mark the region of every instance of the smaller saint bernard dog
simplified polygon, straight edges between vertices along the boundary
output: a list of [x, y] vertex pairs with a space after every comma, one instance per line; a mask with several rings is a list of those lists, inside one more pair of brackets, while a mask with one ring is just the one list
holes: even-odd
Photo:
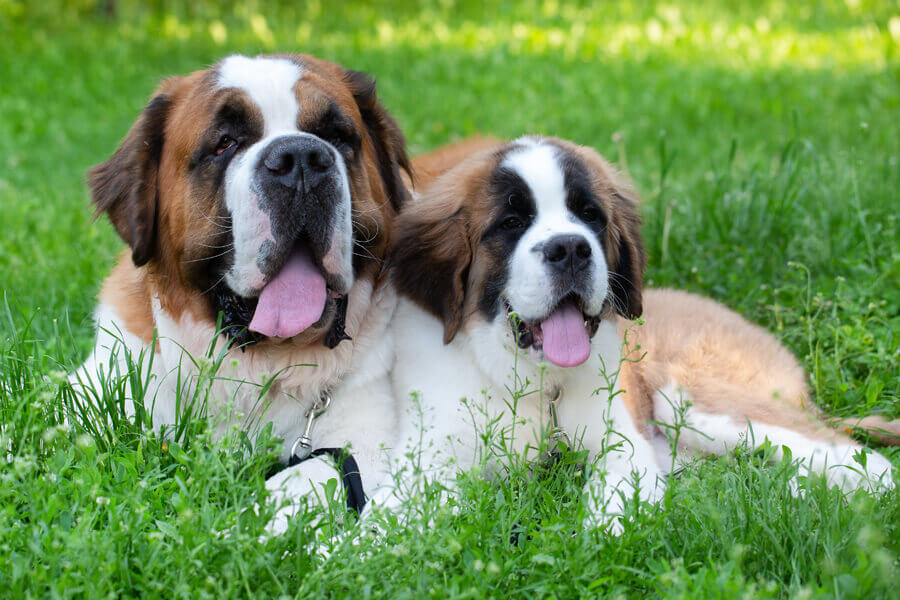
[[[865, 468], [854, 460], [862, 446], [818, 421], [810, 405], [804, 373], [794, 357], [768, 333], [711, 300], [672, 290], [641, 290], [644, 262], [637, 197], [631, 185], [593, 150], [559, 139], [528, 136], [504, 145], [480, 138], [413, 161], [423, 189], [398, 217], [390, 270], [400, 298], [392, 327], [396, 356], [392, 380], [396, 397], [407, 405], [393, 459], [404, 489], [414, 489], [423, 472], [452, 487], [457, 470], [469, 468], [484, 456], [483, 432], [497, 431], [515, 451], [534, 456], [551, 428], [557, 437], [579, 443], [597, 460], [586, 482], [587, 524], [609, 523], [617, 531], [624, 498], [636, 492], [642, 500], [656, 500], [664, 489], [664, 476], [674, 464], [664, 427], [682, 421], [678, 453], [723, 454], [745, 441], [758, 445], [767, 439], [779, 449], [788, 446], [803, 472], [816, 471], [844, 489], [893, 487], [890, 461], [870, 451]], [[400, 506], [400, 493], [386, 487], [377, 493], [372, 504], [388, 510]], [[861, 425], [882, 427], [885, 440], [897, 442], [900, 424], [872, 418]], [[643, 315], [643, 326], [631, 321]]]
[[[97, 213], [105, 213], [128, 246], [101, 288], [96, 316], [98, 335], [94, 350], [72, 379], [76, 390], [95, 403], [104, 377], [128, 380], [125, 356], [142, 357], [146, 387], [144, 399], [156, 427], [174, 425], [202, 382], [198, 372], [211, 362], [203, 357], [225, 355], [201, 396], [216, 433], [272, 422], [274, 434], [285, 440], [282, 461], [290, 463], [302, 435], [309, 432], [308, 450], [351, 447], [366, 487], [383, 457], [380, 448], [395, 432], [395, 407], [387, 376], [393, 352], [388, 326], [396, 301], [383, 266], [391, 243], [392, 222], [408, 194], [401, 172], [410, 170], [401, 129], [376, 98], [374, 82], [368, 76], [310, 56], [290, 55], [249, 57], [234, 55], [205, 70], [164, 80], [111, 159], [91, 169], [89, 183]], [[276, 499], [296, 498], [337, 475], [329, 456], [315, 456], [269, 481]]]

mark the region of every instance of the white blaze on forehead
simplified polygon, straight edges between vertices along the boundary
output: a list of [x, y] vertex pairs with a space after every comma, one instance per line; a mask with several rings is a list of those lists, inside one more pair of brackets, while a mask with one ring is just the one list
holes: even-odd
[[297, 131], [297, 119], [300, 108], [293, 88], [303, 75], [303, 70], [298, 64], [288, 59], [263, 57], [252, 58], [236, 55], [225, 59], [219, 66], [217, 83], [222, 88], [237, 88], [243, 90], [259, 108], [262, 114], [264, 123], [264, 138], [279, 132]]
[[516, 172], [530, 188], [536, 207], [537, 215], [542, 216], [548, 213], [566, 212], [566, 193], [564, 175], [557, 159], [557, 151], [555, 147], [546, 144], [542, 144], [530, 138], [525, 138], [519, 141], [524, 145], [519, 149], [513, 150], [503, 161], [503, 166]]

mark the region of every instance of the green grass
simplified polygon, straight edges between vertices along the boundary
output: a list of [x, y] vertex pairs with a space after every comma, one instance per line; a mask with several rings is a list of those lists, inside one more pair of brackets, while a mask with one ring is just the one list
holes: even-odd
[[[126, 425], [95, 437], [63, 422], [61, 376], [80, 362], [93, 342], [90, 319], [96, 290], [121, 244], [107, 222], [91, 223], [83, 173], [111, 153], [161, 78], [206, 66], [230, 52], [306, 51], [377, 75], [380, 95], [405, 129], [414, 153], [478, 131], [504, 137], [537, 132], [573, 138], [627, 167], [643, 196], [649, 283], [703, 291], [772, 330], [803, 360], [818, 404], [834, 413], [900, 415], [900, 248], [897, 219], [900, 173], [900, 10], [894, 2], [853, 1], [804, 6], [783, 2], [624, 3], [592, 10], [569, 3], [440, 3], [437, 7], [283, 2], [272, 8], [246, 1], [232, 8], [160, 6], [148, 12], [122, 1], [117, 19], [108, 21], [89, 2], [54, 5], [0, 0], [0, 280], [0, 432], [5, 456], [0, 457], [0, 587], [14, 597], [125, 596], [579, 597], [604, 594], [628, 597], [891, 597], [900, 557], [900, 493], [849, 498], [815, 485], [803, 500], [784, 494], [791, 465], [767, 466], [755, 455], [698, 464], [674, 479], [663, 509], [638, 514], [620, 539], [578, 530], [578, 476], [565, 468], [542, 478], [466, 484], [454, 513], [429, 496], [423, 507], [428, 526], [391, 529], [354, 547], [344, 540], [323, 560], [315, 551], [339, 524], [304, 515], [284, 538], [258, 543], [266, 515], [242, 510], [263, 497], [263, 481], [274, 461], [267, 453], [250, 454], [240, 439], [211, 444], [200, 425], [178, 444]], [[530, 539], [513, 548], [508, 533], [519, 522], [528, 524]]]

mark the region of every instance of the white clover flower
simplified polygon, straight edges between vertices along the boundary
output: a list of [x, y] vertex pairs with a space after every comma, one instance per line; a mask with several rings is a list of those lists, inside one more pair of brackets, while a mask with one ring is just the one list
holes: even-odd
[[13, 460], [13, 468], [20, 477], [24, 477], [26, 475], [34, 468], [35, 464], [31, 458], [26, 456], [16, 456]]
[[61, 384], [67, 382], [67, 375], [65, 371], [59, 370], [54, 370], [49, 372], [48, 377], [50, 381], [56, 384]]

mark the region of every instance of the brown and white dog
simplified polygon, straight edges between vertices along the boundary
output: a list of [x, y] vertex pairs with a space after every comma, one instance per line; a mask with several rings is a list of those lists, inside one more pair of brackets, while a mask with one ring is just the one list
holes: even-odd
[[[400, 172], [410, 170], [402, 132], [376, 99], [374, 82], [364, 75], [306, 55], [249, 57], [232, 55], [209, 69], [164, 81], [112, 158], [90, 170], [89, 182], [98, 214], [105, 212], [128, 247], [103, 285], [96, 314], [98, 337], [94, 351], [75, 376], [86, 396], [96, 395], [104, 378], [126, 376], [125, 353], [142, 358], [148, 382], [144, 400], [156, 427], [174, 424], [197, 390], [200, 370], [210, 366], [203, 357], [226, 355], [202, 393], [217, 433], [272, 422], [275, 435], [286, 440], [282, 460], [289, 460], [291, 444], [305, 431], [306, 415], [328, 395], [332, 405], [315, 421], [313, 447], [351, 447], [365, 479], [375, 472], [381, 446], [394, 431], [394, 403], [386, 380], [392, 354], [388, 325], [396, 300], [382, 272], [395, 215], [408, 195]], [[289, 470], [269, 485], [280, 495], [299, 495], [336, 475], [333, 466], [320, 457]]]
[[[715, 302], [681, 292], [642, 289], [644, 259], [635, 191], [595, 151], [556, 138], [525, 137], [505, 145], [479, 139], [415, 161], [433, 181], [400, 214], [392, 260], [392, 278], [401, 297], [392, 327], [397, 356], [392, 380], [398, 400], [418, 391], [418, 404], [408, 401], [401, 442], [394, 454], [399, 473], [429, 473], [444, 484], [452, 484], [456, 471], [474, 465], [485, 449], [481, 435], [491, 430], [519, 453], [536, 450], [551, 423], [600, 459], [587, 482], [589, 523], [599, 523], [621, 513], [623, 498], [638, 488], [639, 498], [653, 501], [664, 488], [663, 475], [672, 463], [664, 427], [685, 420], [679, 441], [683, 450], [721, 454], [745, 441], [789, 446], [804, 471], [826, 472], [828, 480], [846, 488], [892, 486], [890, 461], [878, 453], [868, 454], [867, 471], [853, 459], [860, 445], [823, 425], [804, 406], [809, 403], [803, 373], [793, 356], [770, 335]], [[375, 501], [389, 509], [400, 503], [397, 492], [385, 488]], [[623, 362], [626, 327], [631, 348], [641, 347]], [[556, 404], [557, 423], [550, 417], [550, 403]], [[643, 327], [629, 321], [643, 314]], [[417, 455], [416, 469], [407, 461]]]

